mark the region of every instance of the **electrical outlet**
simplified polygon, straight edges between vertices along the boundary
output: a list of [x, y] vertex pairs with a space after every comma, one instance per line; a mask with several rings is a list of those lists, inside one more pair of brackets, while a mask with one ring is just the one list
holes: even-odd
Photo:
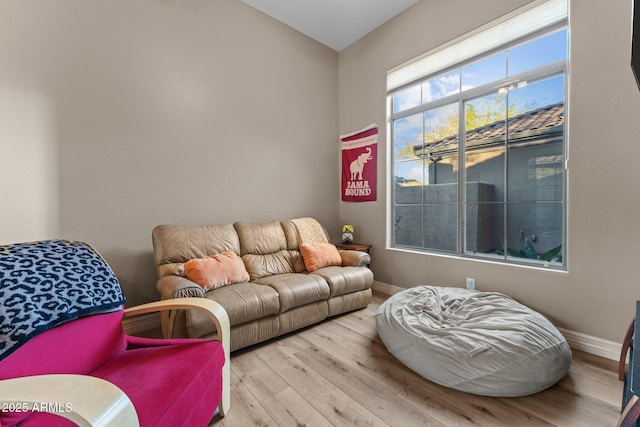
[[473, 278], [466, 278], [466, 289], [470, 290], [474, 290], [475, 288], [475, 279]]

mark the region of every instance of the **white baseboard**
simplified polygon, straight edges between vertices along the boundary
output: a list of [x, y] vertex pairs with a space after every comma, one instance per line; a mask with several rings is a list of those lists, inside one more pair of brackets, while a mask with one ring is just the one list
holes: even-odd
[[[620, 356], [621, 348], [621, 344], [562, 328], [558, 328], [559, 332], [563, 335], [571, 348], [576, 350], [581, 351], [611, 360], [618, 361]], [[374, 281], [373, 290], [386, 294], [391, 295], [406, 289], [404, 288], [382, 282]]]
[[571, 348], [615, 361], [618, 361], [621, 353], [622, 346], [621, 344], [573, 331], [562, 328], [557, 328], [567, 341]]
[[407, 288], [404, 288], [378, 281], [374, 281], [372, 288], [375, 292], [376, 291], [389, 295], [392, 295], [398, 292], [405, 290]]

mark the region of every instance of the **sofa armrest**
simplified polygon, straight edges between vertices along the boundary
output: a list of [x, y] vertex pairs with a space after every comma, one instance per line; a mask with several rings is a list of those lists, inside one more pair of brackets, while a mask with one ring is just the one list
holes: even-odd
[[52, 413], [66, 418], [83, 427], [98, 426], [130, 427], [139, 426], [137, 414], [130, 400], [121, 389], [113, 384], [102, 379], [89, 376], [70, 374], [51, 374], [14, 378], [0, 381], [0, 402], [3, 407], [15, 407], [29, 411], [33, 410]]
[[163, 300], [168, 299], [190, 297], [204, 297], [204, 291], [201, 286], [190, 280], [184, 277], [171, 275], [169, 276], [163, 276], [158, 279], [156, 286]]
[[139, 315], [154, 312], [166, 310], [184, 310], [193, 309], [205, 312], [214, 321], [217, 332], [217, 338], [222, 344], [225, 356], [225, 363], [222, 370], [222, 398], [219, 407], [220, 415], [224, 417], [228, 413], [230, 405], [230, 323], [228, 315], [224, 308], [215, 301], [204, 298], [190, 297], [192, 298], [181, 298], [169, 299], [140, 305], [128, 308], [124, 310], [124, 317]]
[[348, 250], [339, 250], [340, 255], [342, 259], [342, 266], [368, 266], [371, 262], [371, 258], [370, 254], [362, 251]]

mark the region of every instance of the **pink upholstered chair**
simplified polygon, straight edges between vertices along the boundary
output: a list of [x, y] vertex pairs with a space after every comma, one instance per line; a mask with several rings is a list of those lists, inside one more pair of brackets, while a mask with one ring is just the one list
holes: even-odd
[[[207, 426], [217, 409], [223, 417], [229, 411], [229, 319], [223, 308], [213, 301], [199, 298], [182, 298], [146, 304], [122, 310], [124, 300], [117, 280], [104, 260], [89, 246], [80, 242], [45, 241], [0, 247], [0, 398], [0, 426], [64, 426], [76, 424], [83, 426]], [[127, 336], [120, 323], [124, 317], [171, 309], [195, 309], [207, 312], [215, 323], [219, 340], [177, 339], [152, 339]]]

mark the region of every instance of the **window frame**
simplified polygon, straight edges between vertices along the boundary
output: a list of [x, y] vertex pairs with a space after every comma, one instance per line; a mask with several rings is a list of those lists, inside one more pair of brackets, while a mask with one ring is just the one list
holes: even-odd
[[[388, 195], [388, 221], [387, 245], [389, 249], [484, 261], [495, 263], [558, 271], [568, 271], [568, 130], [568, 100], [570, 49], [570, 27], [567, 13], [564, 19], [530, 32], [509, 42], [469, 57], [462, 61], [434, 71], [429, 74], [389, 89], [387, 98], [389, 155], [388, 170], [388, 181], [390, 188]], [[506, 252], [503, 256], [487, 254], [467, 252], [465, 247], [467, 204], [466, 196], [467, 172], [465, 163], [466, 149], [465, 132], [459, 132], [458, 149], [458, 171], [457, 184], [458, 190], [456, 228], [457, 235], [455, 252], [425, 248], [424, 235], [425, 218], [424, 214], [425, 200], [423, 191], [421, 195], [421, 202], [412, 204], [421, 207], [422, 211], [420, 227], [422, 247], [398, 245], [396, 241], [395, 223], [397, 207], [395, 177], [396, 165], [401, 162], [396, 159], [395, 144], [395, 121], [438, 108], [453, 103], [458, 103], [459, 111], [459, 121], [463, 123], [465, 115], [464, 110], [466, 102], [520, 81], [533, 82], [559, 76], [564, 75], [564, 126], [562, 140], [562, 198], [560, 202], [562, 211], [562, 263], [554, 263], [533, 259], [511, 257]], [[550, 63], [543, 66], [476, 87], [429, 102], [422, 102], [417, 106], [394, 112], [393, 95], [416, 85], [420, 85], [438, 76], [446, 74], [509, 49], [563, 29], [566, 30], [567, 44], [566, 59]], [[508, 158], [505, 151], [505, 186], [510, 185], [507, 175], [508, 165]], [[423, 183], [428, 182], [425, 178], [426, 167], [422, 162], [423, 174]], [[507, 229], [507, 217], [505, 213], [503, 227]], [[508, 204], [506, 199], [502, 203], [505, 208]], [[389, 73], [395, 73], [400, 68], [396, 68]], [[508, 235], [504, 230], [505, 243]], [[459, 129], [463, 129], [463, 125], [459, 123]]]

